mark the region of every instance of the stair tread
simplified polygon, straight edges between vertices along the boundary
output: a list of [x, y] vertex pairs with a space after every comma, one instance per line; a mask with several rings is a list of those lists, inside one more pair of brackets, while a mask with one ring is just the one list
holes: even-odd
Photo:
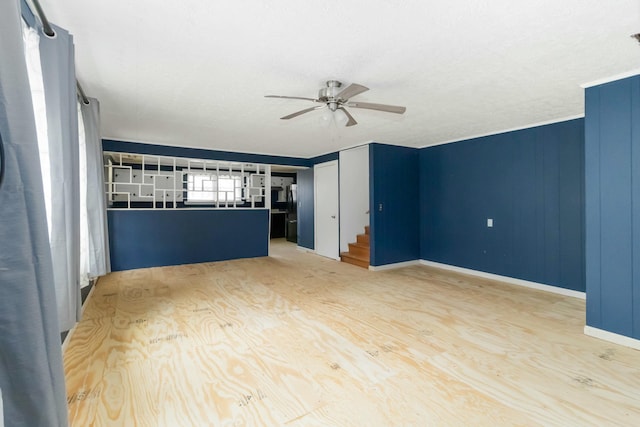
[[356, 235], [356, 242], [349, 243], [349, 252], [340, 252], [341, 261], [364, 268], [369, 268], [370, 260], [370, 229], [368, 225], [364, 227], [365, 233]]
[[342, 257], [355, 259], [363, 261], [369, 262], [369, 257], [361, 256], [357, 255], [347, 252], [343, 252], [339, 255]]
[[356, 245], [358, 244], [349, 243], [349, 248], [348, 253], [355, 256], [367, 257], [368, 259], [370, 256], [370, 247], [368, 244], [364, 244]]
[[365, 248], [370, 248], [370, 244], [365, 242], [352, 242], [348, 244], [351, 245], [358, 247]]

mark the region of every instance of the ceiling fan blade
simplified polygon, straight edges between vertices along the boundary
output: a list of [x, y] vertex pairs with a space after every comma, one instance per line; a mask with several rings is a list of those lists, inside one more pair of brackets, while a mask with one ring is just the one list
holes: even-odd
[[286, 96], [276, 95], [265, 95], [266, 98], [274, 98], [293, 99], [306, 100], [314, 102], [321, 102], [317, 99], [305, 97]]
[[358, 84], [353, 83], [344, 89], [334, 97], [339, 98], [346, 100], [352, 97], [369, 90], [370, 89], [366, 87]]
[[337, 107], [344, 112], [348, 119], [348, 121], [346, 125], [346, 127], [352, 126], [357, 124], [356, 120], [353, 117], [344, 107]]
[[406, 107], [402, 106], [397, 106], [382, 104], [362, 102], [349, 102], [345, 104], [349, 107], [368, 109], [381, 111], [394, 113], [398, 114], [402, 114], [406, 111]]
[[283, 120], [287, 120], [298, 116], [312, 111], [326, 107], [326, 105], [319, 105], [321, 106], [316, 106], [305, 109], [288, 115], [280, 118]]

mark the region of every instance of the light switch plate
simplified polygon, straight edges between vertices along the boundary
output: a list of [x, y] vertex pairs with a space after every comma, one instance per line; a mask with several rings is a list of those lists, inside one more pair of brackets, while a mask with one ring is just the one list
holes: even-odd
[[487, 227], [493, 227], [493, 220], [492, 218], [488, 218], [487, 221]]

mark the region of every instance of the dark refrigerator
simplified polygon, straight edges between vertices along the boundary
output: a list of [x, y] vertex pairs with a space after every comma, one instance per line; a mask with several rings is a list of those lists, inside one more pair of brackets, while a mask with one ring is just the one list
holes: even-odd
[[285, 236], [286, 240], [297, 244], [297, 184], [292, 184], [286, 187], [286, 223]]

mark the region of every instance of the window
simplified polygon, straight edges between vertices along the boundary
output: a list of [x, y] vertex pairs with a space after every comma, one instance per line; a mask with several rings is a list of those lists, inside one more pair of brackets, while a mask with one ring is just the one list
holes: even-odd
[[234, 175], [216, 175], [215, 173], [197, 172], [192, 172], [187, 174], [187, 203], [193, 203], [238, 202], [242, 201], [242, 177]]

